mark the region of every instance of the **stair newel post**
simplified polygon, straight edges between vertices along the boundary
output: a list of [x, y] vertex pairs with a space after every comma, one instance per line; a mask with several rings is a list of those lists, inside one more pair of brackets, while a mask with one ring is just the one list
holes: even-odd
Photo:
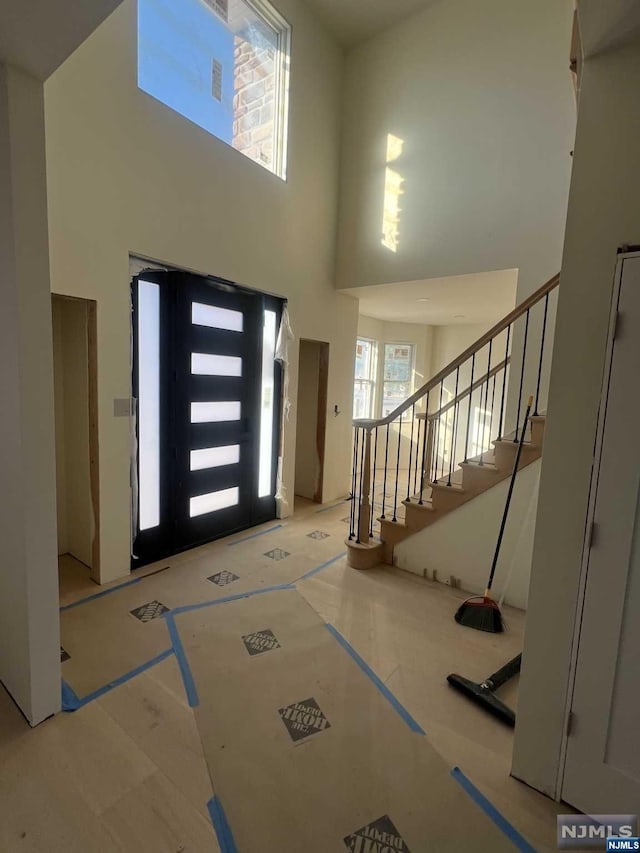
[[375, 492], [375, 486], [377, 462], [378, 436], [378, 428], [376, 427], [373, 431], [374, 454], [372, 474], [371, 499], [372, 510], [370, 514], [370, 529], [369, 527], [370, 536], [373, 536], [374, 518], [375, 501], [376, 497]]
[[507, 368], [509, 356], [509, 350], [511, 335], [511, 324], [507, 328], [507, 333], [505, 353], [505, 363], [503, 375], [503, 380], [501, 396], [501, 404], [499, 421], [498, 426], [498, 433], [497, 440], [502, 439], [504, 428], [504, 417], [505, 399], [507, 383]]
[[[356, 532], [356, 544], [361, 544], [363, 540], [361, 537], [363, 501], [364, 482], [365, 450], [367, 433], [366, 428], [362, 427], [362, 436], [360, 442], [360, 460], [359, 487], [357, 515]], [[365, 541], [368, 541], [368, 532]], [[369, 448], [370, 451], [370, 443]]]
[[385, 509], [386, 500], [387, 482], [388, 459], [389, 447], [389, 432], [390, 426], [387, 422], [386, 426], [385, 449], [383, 483], [382, 506], [381, 520], [386, 520]]
[[544, 312], [540, 348], [539, 364], [538, 373], [536, 393], [534, 415], [536, 418], [539, 414], [539, 401], [541, 380], [543, 364], [544, 353], [548, 312], [549, 294], [547, 293], [545, 297], [544, 306]]
[[[407, 488], [406, 501], [411, 502], [410, 490], [411, 492], [411, 471], [413, 463], [413, 450], [414, 436], [415, 414], [415, 403], [414, 403], [411, 410], [411, 425], [410, 442], [409, 461], [407, 481]], [[416, 459], [417, 457], [417, 450], [416, 452]]]
[[357, 542], [360, 544], [368, 544], [370, 540], [371, 502], [370, 501], [371, 479], [371, 441], [372, 431], [371, 427], [365, 427], [364, 432], [362, 448], [361, 496], [360, 499]]
[[359, 430], [356, 426], [354, 429], [354, 442], [353, 453], [352, 474], [351, 497], [350, 513], [349, 534], [349, 540], [351, 541], [355, 535], [356, 508], [357, 492], [357, 476], [358, 454], [358, 446]]

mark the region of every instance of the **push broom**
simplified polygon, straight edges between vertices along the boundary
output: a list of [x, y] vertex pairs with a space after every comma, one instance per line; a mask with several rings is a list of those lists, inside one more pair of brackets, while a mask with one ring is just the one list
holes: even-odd
[[522, 654], [520, 653], [497, 671], [491, 675], [482, 682], [478, 683], [454, 673], [447, 676], [448, 684], [510, 727], [514, 727], [516, 718], [514, 711], [495, 695], [496, 691], [508, 681], [520, 672]]
[[484, 595], [470, 598], [461, 604], [456, 613], [455, 620], [460, 624], [474, 629], [492, 633], [500, 633], [505, 630], [500, 607], [490, 594], [495, 574], [518, 470], [528, 421], [533, 402], [532, 395], [529, 399], [522, 427], [501, 524], [488, 582]]

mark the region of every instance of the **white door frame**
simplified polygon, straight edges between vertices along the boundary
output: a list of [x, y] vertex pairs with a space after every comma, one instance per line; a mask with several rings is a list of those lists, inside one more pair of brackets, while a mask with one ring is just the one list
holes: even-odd
[[574, 621], [570, 667], [568, 673], [568, 687], [564, 715], [564, 721], [555, 797], [561, 800], [564, 783], [571, 718], [577, 672], [581, 630], [586, 588], [598, 483], [602, 453], [606, 408], [603, 404], [608, 387], [612, 364], [613, 351], [618, 314], [618, 310], [625, 260], [640, 258], [640, 250], [618, 254], [610, 313], [605, 362], [604, 366], [592, 473], [590, 486], [588, 512], [586, 520], [578, 591]]

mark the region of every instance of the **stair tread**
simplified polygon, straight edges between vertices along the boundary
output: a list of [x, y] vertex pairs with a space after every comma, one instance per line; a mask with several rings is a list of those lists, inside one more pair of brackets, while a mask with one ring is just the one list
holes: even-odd
[[482, 469], [491, 471], [495, 473], [501, 473], [494, 462], [490, 462], [484, 461], [481, 465], [479, 462], [470, 459], [469, 461], [459, 463], [459, 467], [468, 467]]
[[414, 499], [409, 502], [404, 501], [405, 506], [417, 507], [421, 510], [427, 511], [434, 512], [436, 511], [431, 501], [424, 500], [421, 505], [418, 500]]
[[[498, 446], [512, 446], [517, 448], [518, 444], [513, 438], [504, 437], [506, 438], [493, 440], [492, 444], [497, 447]], [[541, 445], [525, 440], [523, 443], [523, 449], [534, 449], [539, 450], [541, 449]]]
[[442, 482], [439, 481], [431, 484], [432, 488], [440, 490], [454, 491], [462, 494], [467, 491], [460, 484], [453, 482], [449, 485], [446, 479]]
[[395, 528], [404, 528], [409, 529], [404, 521], [394, 521], [389, 518], [384, 519], [379, 519], [381, 525], [388, 524], [392, 525]]

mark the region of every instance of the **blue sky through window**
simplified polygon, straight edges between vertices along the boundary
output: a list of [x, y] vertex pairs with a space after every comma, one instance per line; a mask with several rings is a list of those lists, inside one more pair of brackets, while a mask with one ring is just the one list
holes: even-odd
[[[138, 0], [138, 85], [144, 91], [228, 144], [233, 141], [234, 55], [234, 36], [222, 19], [201, 0]], [[222, 65], [222, 102], [214, 96], [213, 73], [214, 60]]]

